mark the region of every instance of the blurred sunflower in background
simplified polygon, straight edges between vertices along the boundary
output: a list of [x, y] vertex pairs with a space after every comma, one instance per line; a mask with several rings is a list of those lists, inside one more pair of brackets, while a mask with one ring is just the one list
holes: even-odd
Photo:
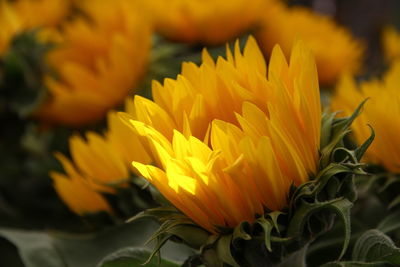
[[[65, 174], [53, 171], [50, 174], [54, 182], [54, 186], [59, 195], [71, 210], [80, 215], [93, 214], [97, 212], [104, 211], [113, 214], [112, 207], [102, 195], [102, 193], [115, 194], [118, 189], [127, 188], [132, 174], [131, 163], [133, 160], [148, 163], [150, 163], [150, 159], [143, 147], [138, 138], [131, 136], [131, 131], [129, 127], [119, 119], [115, 111], [108, 112], [108, 127], [106, 132], [102, 135], [95, 132], [87, 132], [84, 139], [76, 134], [69, 139], [69, 152], [71, 155], [72, 161], [60, 153], [56, 153], [56, 157], [62, 164]], [[130, 102], [127, 102], [126, 111], [131, 112]]]
[[259, 31], [255, 34], [263, 51], [268, 56], [271, 52], [273, 47], [276, 43], [280, 44], [285, 55], [289, 55], [291, 47], [296, 40], [301, 39], [309, 46], [315, 56], [318, 72], [319, 80], [321, 84], [332, 84], [339, 78], [342, 73], [358, 73], [362, 64], [364, 48], [363, 44], [352, 36], [348, 30], [338, 24], [330, 17], [318, 14], [307, 8], [298, 6], [288, 7], [279, 2], [271, 2], [264, 10], [264, 15], [261, 20]]
[[266, 3], [264, 0], [234, 0], [230, 1], [220, 0], [194, 0], [190, 1], [184, 0], [173, 0], [169, 1], [157, 0], [147, 0], [145, 2], [154, 22], [156, 31], [162, 35], [174, 41], [190, 43], [200, 43], [210, 45], [222, 44], [237, 37], [255, 26], [262, 15], [263, 8]]
[[134, 1], [125, 0], [111, 1], [91, 0], [78, 4], [85, 16], [79, 15], [62, 25], [61, 29], [42, 33], [42, 38], [53, 42], [56, 47], [46, 54], [46, 62], [53, 70], [54, 74], [48, 74], [44, 77], [49, 93], [43, 104], [33, 113], [44, 123], [80, 126], [100, 120], [106, 115], [107, 111], [122, 103], [125, 97], [136, 90], [139, 82], [145, 72], [151, 45], [151, 27], [144, 12], [139, 8]]

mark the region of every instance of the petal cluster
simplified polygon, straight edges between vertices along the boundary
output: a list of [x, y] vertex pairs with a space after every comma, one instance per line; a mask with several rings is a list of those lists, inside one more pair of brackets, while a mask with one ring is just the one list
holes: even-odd
[[111, 208], [107, 202], [99, 193], [114, 193], [116, 187], [126, 187], [128, 179], [131, 173], [131, 162], [134, 160], [146, 163], [150, 163], [150, 158], [143, 149], [143, 147], [137, 138], [132, 138], [130, 128], [122, 122], [114, 111], [108, 113], [108, 129], [104, 135], [102, 135], [92, 132], [88, 132], [85, 139], [77, 135], [70, 137], [70, 152], [72, 160], [57, 152], [56, 155], [57, 159], [62, 163], [65, 173], [51, 172], [50, 174], [53, 179], [55, 188], [59, 195], [72, 211], [78, 214], [83, 214], [92, 212], [103, 211], [111, 212]]
[[370, 136], [370, 131], [366, 124], [371, 125], [375, 132], [376, 136], [374, 141], [366, 153], [366, 160], [378, 164], [382, 165], [388, 170], [396, 173], [400, 172], [400, 142], [398, 135], [400, 128], [400, 96], [398, 92], [400, 81], [400, 62], [396, 61], [391, 67], [381, 80], [377, 80], [365, 81], [358, 84], [351, 77], [347, 76], [343, 77], [337, 87], [337, 94], [333, 97], [331, 106], [333, 110], [341, 110], [340, 116], [345, 116], [350, 115], [360, 102], [368, 98], [368, 100], [364, 107], [364, 110], [352, 125], [355, 139], [359, 145]]
[[56, 48], [47, 54], [48, 64], [55, 70], [56, 76], [49, 75], [44, 79], [51, 95], [35, 114], [41, 119], [48, 122], [77, 126], [103, 118], [108, 110], [121, 103], [128, 94], [133, 90], [144, 73], [150, 48], [151, 38], [150, 26], [146, 18], [134, 2], [127, 0], [110, 1], [92, 0], [81, 3], [80, 7], [86, 15], [77, 17], [63, 26], [59, 32], [47, 33], [49, 39], [56, 43]]
[[202, 63], [199, 67], [192, 63], [184, 63], [182, 73], [176, 80], [166, 79], [164, 85], [153, 83], [153, 101], [136, 96], [132, 104], [133, 110], [130, 115], [124, 113], [120, 115], [132, 128], [132, 138], [139, 136], [144, 147], [153, 160], [154, 166], [135, 160], [133, 165], [139, 173], [155, 185], [168, 200], [199, 225], [211, 232], [217, 231], [216, 226], [234, 227], [243, 221], [252, 221], [266, 210], [279, 210], [287, 205], [288, 192], [291, 184], [298, 185], [308, 180], [317, 170], [318, 166], [321, 116], [318, 81], [315, 63], [310, 51], [300, 41], [294, 46], [289, 64], [278, 46], [274, 48], [268, 68], [254, 39], [250, 37], [242, 54], [237, 42], [233, 54], [228, 47], [226, 58], [219, 57], [215, 62], [205, 50]]
[[185, 0], [171, 0], [167, 1], [159, 0], [145, 0], [146, 4], [152, 14], [157, 31], [168, 38], [177, 41], [194, 43], [198, 42], [206, 44], [220, 44], [228, 41], [236, 37], [256, 24], [262, 14], [262, 8], [265, 4], [265, 0], [233, 0], [229, 1], [221, 0], [193, 0], [189, 1]]
[[260, 30], [257, 34], [257, 38], [264, 52], [269, 55], [276, 43], [280, 44], [285, 55], [289, 55], [293, 42], [298, 39], [303, 40], [314, 53], [319, 75], [319, 79], [321, 83], [331, 84], [337, 80], [342, 73], [353, 73], [359, 70], [361, 63], [363, 51], [363, 45], [352, 37], [350, 33], [344, 28], [336, 24], [331, 18], [313, 13], [312, 11], [302, 7], [286, 7], [281, 2], [272, 3], [266, 9], [261, 23]]

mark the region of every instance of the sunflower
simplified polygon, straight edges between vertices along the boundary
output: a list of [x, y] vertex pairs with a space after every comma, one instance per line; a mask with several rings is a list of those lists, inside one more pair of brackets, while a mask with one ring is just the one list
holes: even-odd
[[261, 27], [256, 36], [264, 53], [269, 54], [276, 43], [280, 44], [285, 55], [289, 55], [291, 47], [296, 39], [300, 39], [304, 41], [314, 54], [318, 70], [320, 83], [331, 84], [335, 82], [342, 72], [353, 73], [359, 70], [362, 58], [364, 48], [360, 41], [354, 39], [346, 29], [336, 24], [331, 18], [313, 13], [311, 10], [301, 7], [293, 7], [289, 8], [280, 3], [276, 2], [265, 9], [265, 13], [261, 23]]
[[189, 1], [185, 0], [173, 0], [169, 1], [157, 0], [147, 0], [146, 3], [152, 15], [157, 31], [168, 38], [180, 42], [211, 44], [211, 45], [224, 43], [236, 37], [256, 24], [260, 17], [264, 0], [234, 0], [230, 1], [220, 0], [193, 0]]
[[199, 67], [192, 63], [185, 63], [181, 74], [176, 80], [166, 79], [163, 86], [155, 81], [153, 85], [153, 101], [136, 96], [131, 106], [135, 109], [130, 114], [124, 113], [120, 115], [132, 128], [132, 138], [139, 135], [146, 150], [153, 160], [155, 166], [134, 160], [133, 165], [140, 174], [151, 182], [168, 200], [200, 226], [212, 233], [218, 232], [216, 226], [234, 227], [243, 221], [253, 222], [257, 215], [263, 214], [265, 209], [280, 210], [288, 204], [288, 192], [291, 184], [299, 185], [315, 174], [318, 168], [321, 113], [320, 108], [319, 91], [316, 68], [310, 51], [300, 41], [294, 46], [289, 64], [278, 46], [274, 48], [268, 69], [260, 51], [254, 39], [250, 36], [242, 54], [237, 41], [233, 54], [228, 47], [226, 58], [219, 57], [215, 62], [207, 52], [203, 50], [203, 62]]
[[[106, 211], [111, 213], [111, 208], [108, 203], [100, 193], [105, 193], [114, 194], [117, 188], [125, 188], [131, 173], [131, 162], [134, 160], [149, 163], [150, 159], [137, 138], [133, 138], [129, 135], [131, 132], [130, 128], [120, 120], [115, 111], [108, 112], [108, 128], [105, 134], [101, 135], [94, 132], [90, 132], [86, 133], [86, 138], [76, 135], [72, 136], [69, 141], [70, 153], [72, 158], [70, 159], [60, 153], [56, 153], [56, 157], [61, 163], [66, 173], [52, 172], [50, 174], [54, 182], [54, 186], [59, 195], [71, 210], [78, 214], [83, 215], [87, 213], [101, 211]], [[129, 111], [129, 107], [125, 110]]]
[[6, 51], [12, 39], [17, 35], [27, 30], [31, 30], [38, 27], [47, 26], [54, 26], [60, 23], [61, 20], [67, 16], [70, 6], [69, 1], [61, 0], [20, 0], [14, 1], [2, 0], [0, 3], [0, 55]]
[[46, 37], [56, 43], [56, 48], [47, 54], [48, 65], [53, 68], [56, 75], [47, 75], [44, 80], [49, 91], [49, 97], [41, 107], [36, 111], [35, 115], [45, 122], [63, 124], [73, 126], [78, 126], [98, 120], [104, 117], [107, 111], [121, 103], [129, 93], [133, 91], [144, 72], [150, 48], [151, 38], [150, 25], [142, 13], [133, 2], [126, 0], [111, 1], [94, 0], [81, 3], [82, 10], [87, 16], [80, 16], [65, 24], [59, 32], [46, 33]]
[[369, 136], [369, 129], [366, 125], [370, 124], [376, 133], [376, 137], [370, 148], [366, 153], [366, 160], [370, 162], [384, 166], [388, 170], [396, 173], [400, 172], [400, 142], [398, 138], [398, 134], [400, 130], [400, 96], [398, 93], [398, 86], [400, 82], [400, 62], [396, 61], [391, 67], [381, 80], [377, 80], [365, 81], [358, 84], [349, 76], [343, 77], [337, 87], [337, 91], [332, 100], [332, 110], [341, 110], [340, 116], [345, 116], [351, 113], [352, 109], [357, 106], [359, 102], [368, 98], [363, 112], [353, 124], [353, 131], [355, 139], [358, 144], [362, 143], [364, 138]]

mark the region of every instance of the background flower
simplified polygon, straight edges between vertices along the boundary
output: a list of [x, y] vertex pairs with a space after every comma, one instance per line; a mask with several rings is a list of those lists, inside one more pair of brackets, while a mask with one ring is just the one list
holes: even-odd
[[262, 13], [263, 0], [252, 0], [248, 1], [242, 0], [233, 0], [228, 2], [224, 0], [194, 0], [190, 1], [182, 0], [172, 0], [168, 1], [158, 0], [147, 0], [146, 2], [155, 24], [157, 31], [168, 38], [176, 41], [193, 43], [216, 44], [221, 44], [230, 40], [254, 26], [258, 21]]
[[132, 1], [125, 0], [111, 1], [99, 1], [93, 0], [83, 2], [80, 6], [88, 17], [80, 16], [65, 24], [59, 32], [47, 34], [51, 40], [56, 43], [56, 48], [47, 55], [48, 64], [53, 68], [56, 74], [45, 76], [46, 84], [49, 90], [49, 96], [43, 105], [36, 111], [36, 115], [43, 121], [76, 126], [89, 123], [100, 119], [105, 116], [107, 111], [121, 103], [126, 96], [134, 90], [145, 71], [150, 47], [151, 36], [150, 26], [145, 16]]
[[276, 43], [280, 44], [286, 56], [289, 54], [295, 40], [300, 39], [304, 41], [314, 53], [318, 70], [319, 80], [321, 83], [332, 84], [337, 80], [341, 73], [349, 72], [354, 73], [360, 69], [364, 47], [358, 40], [354, 39], [348, 31], [343, 27], [338, 25], [329, 17], [317, 14], [306, 8], [302, 7], [287, 7], [280, 3], [272, 3], [266, 8], [261, 24], [260, 29], [256, 35], [262, 49], [265, 54], [270, 54], [273, 47]]
[[104, 193], [115, 194], [117, 188], [127, 188], [131, 173], [131, 164], [132, 160], [150, 163], [149, 155], [147, 155], [138, 139], [130, 135], [131, 132], [128, 126], [119, 119], [115, 111], [111, 111], [108, 115], [108, 129], [104, 135], [100, 135], [94, 132], [87, 132], [85, 139], [77, 135], [72, 136], [69, 141], [69, 147], [72, 160], [70, 160], [60, 153], [55, 154], [57, 158], [61, 163], [66, 174], [52, 171], [50, 175], [53, 179], [55, 188], [58, 194], [69, 207], [74, 212], [81, 215], [90, 212], [106, 211], [111, 212], [110, 206], [100, 193]]

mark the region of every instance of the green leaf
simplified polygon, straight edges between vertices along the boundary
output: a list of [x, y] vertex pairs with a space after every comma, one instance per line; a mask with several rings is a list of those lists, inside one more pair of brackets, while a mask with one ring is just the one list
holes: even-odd
[[357, 241], [354, 247], [352, 258], [357, 261], [372, 262], [383, 262], [400, 265], [400, 250], [389, 237], [380, 231], [375, 229], [373, 229], [364, 233]]
[[389, 233], [395, 230], [400, 229], [400, 210], [397, 211], [392, 213], [391, 213], [381, 221], [377, 227], [377, 229], [384, 233]]
[[[126, 267], [141, 266], [149, 257], [151, 253], [150, 251], [142, 248], [136, 247], [128, 247], [130, 248], [125, 248], [111, 254], [104, 258], [96, 267]], [[145, 265], [147, 267], [177, 267], [181, 265], [179, 264], [162, 258], [158, 260], [153, 257], [153, 260]]]
[[327, 263], [321, 266], [322, 267], [383, 267], [387, 266], [386, 264], [382, 263], [371, 263], [363, 262], [351, 261], [348, 261], [344, 262], [333, 262]]
[[[28, 267], [61, 267], [68, 266], [91, 267], [95, 266], [106, 256], [123, 248], [143, 246], [145, 242], [157, 228], [159, 225], [152, 221], [142, 219], [129, 224], [125, 224], [108, 229], [100, 233], [75, 235], [60, 233], [53, 233], [33, 231], [26, 231], [6, 229], [0, 229], [0, 236], [4, 237], [16, 246], [24, 263]], [[189, 256], [193, 255], [193, 251], [184, 245], [168, 242], [161, 251], [161, 254], [168, 255], [169, 260], [180, 262], [185, 261]], [[151, 245], [146, 248], [150, 249]]]
[[4, 237], [15, 245], [18, 249], [18, 251], [22, 260], [27, 267], [62, 267], [67, 266], [62, 257], [58, 252], [50, 236], [44, 233], [38, 232], [18, 230], [6, 229], [0, 229], [0, 236]]
[[391, 209], [399, 205], [400, 203], [400, 196], [396, 196], [390, 203], [388, 207], [390, 209]]
[[294, 266], [299, 267], [307, 267], [306, 260], [307, 253], [308, 247], [309, 244], [307, 244], [304, 246], [299, 250], [294, 252], [285, 258], [283, 261], [274, 267], [290, 267]]
[[304, 201], [298, 208], [292, 218], [289, 225], [288, 232], [288, 236], [296, 237], [300, 236], [303, 230], [304, 226], [311, 216], [320, 211], [329, 209], [338, 215], [341, 220], [343, 221], [344, 231], [343, 245], [341, 253], [339, 257], [340, 258], [343, 256], [347, 249], [350, 239], [351, 230], [350, 225], [350, 210], [353, 205], [348, 199], [343, 198], [339, 198], [324, 202], [310, 203]]

